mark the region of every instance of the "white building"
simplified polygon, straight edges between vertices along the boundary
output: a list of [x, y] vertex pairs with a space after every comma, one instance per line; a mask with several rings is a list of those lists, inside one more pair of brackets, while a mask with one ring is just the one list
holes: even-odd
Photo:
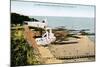
[[45, 32], [42, 36], [41, 34], [42, 37], [36, 38], [35, 40], [38, 45], [46, 45], [51, 43], [55, 41], [56, 39], [56, 38], [52, 32], [52, 29], [47, 27], [47, 25], [46, 21], [39, 22], [37, 21], [38, 22], [34, 21], [25, 21], [24, 24], [30, 26], [34, 28], [34, 27], [41, 28], [45, 30]]
[[47, 27], [47, 24], [45, 22], [41, 22], [31, 21], [24, 21], [25, 24], [32, 27], [43, 28], [43, 29]]

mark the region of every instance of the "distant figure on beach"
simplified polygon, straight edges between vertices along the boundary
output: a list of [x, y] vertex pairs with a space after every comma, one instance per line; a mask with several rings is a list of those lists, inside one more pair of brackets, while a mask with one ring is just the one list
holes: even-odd
[[42, 22], [43, 23], [45, 23], [44, 19]]

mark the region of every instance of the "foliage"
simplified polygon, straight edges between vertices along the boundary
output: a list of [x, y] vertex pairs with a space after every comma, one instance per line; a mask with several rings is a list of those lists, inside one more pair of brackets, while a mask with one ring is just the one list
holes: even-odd
[[23, 24], [23, 21], [29, 21], [30, 20], [28, 16], [21, 15], [16, 13], [11, 13], [11, 24]]
[[17, 13], [11, 13], [11, 24], [16, 24], [14, 25], [19, 24], [21, 24], [22, 25], [24, 21], [38, 21], [38, 20], [33, 18], [29, 18], [29, 16], [22, 15]]
[[[31, 47], [29, 45], [25, 40], [23, 34], [23, 30], [22, 32], [20, 31], [16, 30], [18, 31], [14, 30], [12, 30], [11, 33], [11, 66], [21, 66], [26, 65], [39, 64], [39, 62], [38, 62], [34, 53], [34, 49]], [[20, 32], [20, 36], [18, 35], [16, 35]]]

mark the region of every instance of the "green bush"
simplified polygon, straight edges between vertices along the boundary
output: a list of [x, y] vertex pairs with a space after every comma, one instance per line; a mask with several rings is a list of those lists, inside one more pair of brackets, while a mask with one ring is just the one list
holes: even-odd
[[[23, 32], [21, 33], [22, 35], [18, 36], [14, 34], [16, 34], [16, 30], [12, 30], [14, 31], [11, 31], [11, 66], [21, 66], [26, 65], [39, 64], [38, 60], [37, 59], [35, 54], [34, 53], [34, 49], [31, 47], [29, 45], [25, 40], [23, 34]], [[17, 32], [18, 32], [18, 31], [17, 30]]]

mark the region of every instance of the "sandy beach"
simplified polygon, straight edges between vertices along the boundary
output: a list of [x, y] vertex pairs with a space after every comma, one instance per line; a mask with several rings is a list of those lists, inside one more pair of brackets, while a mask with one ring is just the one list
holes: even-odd
[[77, 43], [74, 43], [70, 44], [72, 43], [68, 44], [58, 44], [54, 45], [56, 44], [51, 44], [47, 47], [40, 46], [38, 47], [39, 49], [40, 55], [41, 53], [42, 58], [44, 58], [46, 62], [45, 63], [45, 64], [58, 63], [64, 63], [77, 62], [92, 61], [96, 60], [95, 59], [95, 46], [93, 42], [86, 36], [78, 36], [82, 38], [78, 39], [77, 38]]
[[[33, 43], [31, 44], [33, 47], [33, 48], [37, 49], [40, 57], [40, 60], [41, 64], [50, 64], [59, 63], [63, 63], [78, 62], [91, 61], [95, 61], [95, 46], [94, 44], [87, 36], [83, 35], [76, 35], [81, 38], [78, 39], [76, 38], [73, 39], [71, 37], [69, 41], [71, 43], [67, 43], [61, 44], [62, 43], [58, 44], [60, 43], [56, 44], [50, 44], [47, 46], [46, 47], [38, 44], [37, 45], [35, 41], [34, 43], [35, 38], [34, 40], [33, 35], [34, 33], [30, 31], [27, 27], [25, 27], [26, 31], [26, 35], [27, 39], [29, 42], [29, 43]], [[27, 36], [27, 34], [29, 35], [31, 36]], [[73, 42], [74, 41], [76, 42]]]
[[[40, 61], [40, 64], [53, 64], [64, 63], [68, 63], [83, 62], [90, 62], [95, 61], [95, 45], [94, 41], [91, 40], [88, 36], [84, 35], [74, 35], [80, 38], [77, 38], [69, 37], [68, 40], [60, 41], [62, 42], [48, 44], [47, 46], [44, 46], [36, 43], [34, 36], [36, 35], [32, 30], [27, 27], [29, 26], [24, 26], [24, 31], [25, 29], [24, 33], [24, 37], [29, 45], [30, 46], [31, 46], [34, 50], [35, 48], [34, 55], [38, 56], [36, 58], [39, 63]], [[66, 36], [65, 38], [67, 38]]]
[[81, 36], [80, 35], [81, 39], [77, 39], [77, 42], [79, 43], [65, 44], [61, 44], [53, 45], [55, 44], [50, 45], [49, 50], [50, 48], [50, 50], [55, 57], [69, 57], [82, 56], [88, 56], [96, 54], [95, 53], [95, 47], [94, 49], [95, 46], [93, 42], [91, 41], [90, 40], [87, 36]]

